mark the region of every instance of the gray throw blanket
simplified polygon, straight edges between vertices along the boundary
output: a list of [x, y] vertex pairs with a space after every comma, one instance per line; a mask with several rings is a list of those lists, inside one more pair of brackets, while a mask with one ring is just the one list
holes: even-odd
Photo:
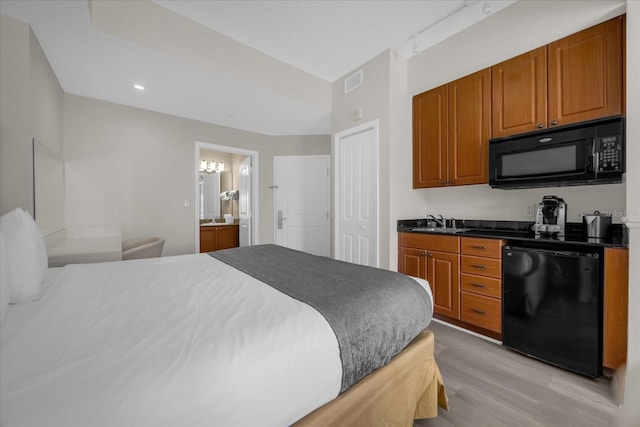
[[244, 272], [284, 293], [313, 307], [324, 316], [332, 328], [338, 340], [343, 368], [341, 392], [374, 370], [386, 364], [428, 325], [432, 317], [432, 306], [427, 293], [414, 279], [396, 272], [358, 265], [313, 255], [274, 245], [256, 245], [208, 253], [213, 257]]

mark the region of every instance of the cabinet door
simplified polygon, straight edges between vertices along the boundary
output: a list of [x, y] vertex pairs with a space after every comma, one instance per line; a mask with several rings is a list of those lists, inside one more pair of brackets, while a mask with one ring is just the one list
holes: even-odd
[[239, 245], [239, 225], [225, 225], [218, 227], [218, 244], [216, 250], [223, 249], [238, 247]]
[[401, 247], [399, 249], [398, 271], [407, 275], [426, 279], [426, 263], [425, 259], [426, 251], [421, 249]]
[[549, 126], [561, 125], [619, 114], [623, 112], [623, 84], [622, 17], [618, 17], [562, 39], [548, 45], [548, 66]]
[[205, 226], [200, 228], [200, 253], [208, 252], [216, 250], [217, 242], [217, 235], [216, 231], [217, 227], [213, 226]]
[[494, 138], [532, 131], [538, 129], [547, 127], [547, 48], [544, 46], [503, 62], [492, 67], [491, 75], [492, 83], [492, 93], [491, 97], [492, 107], [492, 137]]
[[606, 248], [604, 258], [604, 299], [603, 342], [603, 366], [618, 370], [626, 361], [627, 349], [628, 288], [628, 276], [629, 256], [628, 249]]
[[413, 97], [413, 188], [439, 187], [447, 185], [447, 159], [448, 129], [447, 86], [442, 86]]
[[434, 312], [455, 319], [459, 319], [460, 310], [459, 305], [459, 255], [457, 254], [432, 251], [427, 251], [427, 279], [430, 285], [434, 298]]
[[449, 120], [448, 145], [449, 162], [448, 185], [462, 185], [488, 183], [488, 156], [490, 132], [491, 94], [491, 69], [486, 69], [457, 80], [448, 85]]

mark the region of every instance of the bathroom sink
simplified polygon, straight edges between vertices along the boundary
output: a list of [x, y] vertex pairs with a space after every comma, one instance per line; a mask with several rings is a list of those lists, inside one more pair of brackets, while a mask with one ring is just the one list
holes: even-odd
[[456, 228], [446, 227], [442, 228], [442, 227], [437, 228], [431, 227], [416, 227], [418, 228], [413, 228], [412, 231], [427, 232], [431, 232], [447, 234], [452, 234], [464, 232], [470, 229], [465, 228]]

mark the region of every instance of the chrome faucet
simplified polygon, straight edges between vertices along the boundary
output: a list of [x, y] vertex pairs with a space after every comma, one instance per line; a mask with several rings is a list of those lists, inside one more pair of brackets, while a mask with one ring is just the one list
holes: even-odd
[[439, 218], [438, 218], [433, 215], [429, 214], [428, 216], [429, 218], [434, 220], [441, 228], [446, 228], [446, 219], [441, 215], [439, 215]]

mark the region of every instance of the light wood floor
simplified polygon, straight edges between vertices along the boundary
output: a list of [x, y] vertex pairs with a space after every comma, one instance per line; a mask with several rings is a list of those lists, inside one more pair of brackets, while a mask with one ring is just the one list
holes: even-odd
[[443, 376], [449, 398], [449, 411], [440, 410], [439, 418], [415, 421], [414, 427], [462, 427], [466, 426], [483, 427], [517, 426], [606, 427], [616, 426], [619, 412], [611, 381], [604, 377], [594, 380], [563, 370], [517, 353], [499, 345], [455, 329], [440, 323], [432, 322], [430, 329], [435, 333], [436, 359]]

